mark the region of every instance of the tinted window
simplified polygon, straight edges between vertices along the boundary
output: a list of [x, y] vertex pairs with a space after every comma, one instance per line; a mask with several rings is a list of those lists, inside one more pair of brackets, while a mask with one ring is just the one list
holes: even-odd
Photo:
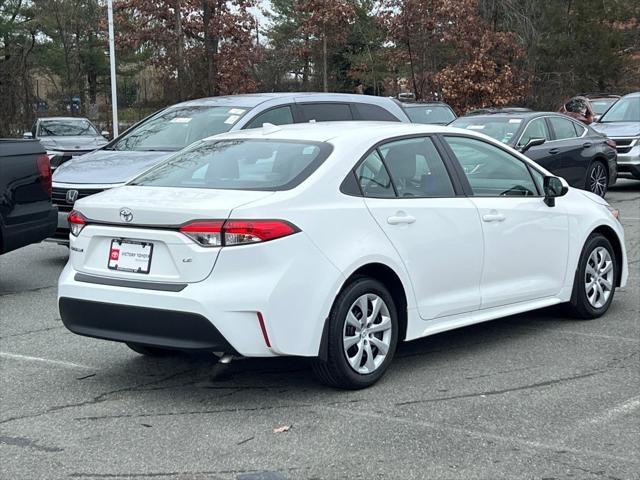
[[588, 129], [583, 125], [581, 125], [575, 122], [572, 122], [575, 130], [576, 132], [577, 137], [581, 137], [585, 132]]
[[385, 109], [380, 106], [362, 103], [355, 103], [353, 104], [361, 120], [378, 121], [400, 121], [395, 116]]
[[446, 197], [455, 195], [451, 181], [443, 161], [430, 138], [416, 138], [391, 142], [379, 147], [388, 168], [399, 197]]
[[546, 122], [543, 118], [538, 118], [540, 119], [535, 119], [530, 122], [525, 129], [517, 146], [523, 146], [527, 144], [531, 139], [538, 138], [542, 138], [546, 140], [552, 139], [548, 130]]
[[564, 118], [554, 117], [549, 118], [553, 129], [555, 133], [555, 138], [559, 140], [560, 139], [576, 138], [576, 131], [573, 126], [573, 122]]
[[448, 107], [441, 105], [432, 105], [428, 106], [424, 105], [418, 105], [414, 106], [409, 106], [405, 107], [405, 111], [413, 123], [430, 124], [448, 124], [456, 118], [454, 113]]
[[517, 118], [490, 116], [470, 116], [457, 118], [451, 125], [455, 127], [468, 129], [482, 133], [491, 137], [501, 142], [509, 144], [510, 142], [515, 141], [514, 137], [520, 128], [523, 118]]
[[299, 104], [304, 122], [308, 122], [314, 119], [316, 122], [327, 121], [334, 121], [353, 120], [351, 110], [349, 104], [337, 103], [319, 103], [315, 104], [309, 103], [304, 104]]
[[259, 140], [244, 140], [204, 141], [176, 154], [166, 161], [134, 180], [133, 185], [249, 190], [275, 190], [292, 188], [311, 174], [326, 157], [330, 148], [328, 144]]
[[475, 196], [528, 196], [537, 195], [537, 190], [527, 167], [521, 160], [494, 146], [476, 139], [460, 137], [445, 137], [445, 138], [461, 165]]
[[380, 198], [391, 198], [396, 196], [387, 171], [377, 151], [374, 151], [362, 162], [356, 170], [356, 176], [363, 195], [367, 197]]
[[269, 123], [275, 125], [282, 125], [294, 123], [290, 106], [284, 106], [282, 107], [274, 108], [260, 114], [255, 118], [249, 122], [245, 128], [258, 128], [262, 127], [264, 123]]
[[206, 137], [229, 131], [233, 126], [246, 112], [247, 108], [229, 107], [190, 106], [169, 109], [156, 115], [122, 135], [107, 149], [111, 150], [148, 151], [176, 151]]
[[98, 132], [88, 120], [80, 119], [53, 119], [51, 120], [44, 120], [40, 122], [39, 131], [38, 136], [42, 137], [49, 136], [97, 136]]

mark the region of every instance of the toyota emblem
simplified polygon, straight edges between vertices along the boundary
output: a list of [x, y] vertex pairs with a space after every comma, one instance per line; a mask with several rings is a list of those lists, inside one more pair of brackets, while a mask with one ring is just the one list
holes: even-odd
[[66, 202], [67, 203], [73, 205], [78, 198], [79, 193], [78, 190], [70, 189], [71, 190], [67, 190], [65, 198]]
[[133, 220], [133, 214], [131, 210], [127, 208], [122, 208], [119, 213], [122, 221], [129, 223]]

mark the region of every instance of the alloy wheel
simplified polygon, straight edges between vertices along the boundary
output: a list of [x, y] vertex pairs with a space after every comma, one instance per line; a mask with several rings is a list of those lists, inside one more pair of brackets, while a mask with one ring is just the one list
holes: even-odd
[[594, 166], [591, 171], [589, 182], [590, 191], [602, 197], [603, 197], [606, 192], [607, 186], [607, 174], [605, 170], [603, 165], [598, 162]]
[[590, 254], [586, 265], [584, 282], [587, 299], [592, 307], [599, 309], [606, 305], [609, 298], [613, 290], [614, 278], [613, 260], [608, 250], [603, 247], [597, 247]]
[[392, 337], [392, 323], [389, 308], [381, 297], [375, 294], [369, 293], [358, 297], [348, 310], [343, 329], [343, 347], [348, 363], [355, 372], [362, 374], [369, 374], [377, 370], [384, 361], [389, 351]]

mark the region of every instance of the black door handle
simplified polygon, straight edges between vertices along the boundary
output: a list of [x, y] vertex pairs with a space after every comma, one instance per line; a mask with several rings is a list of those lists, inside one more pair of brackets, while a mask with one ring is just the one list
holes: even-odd
[[557, 154], [559, 151], [559, 149], [557, 148], [553, 148], [549, 150], [548, 153], [554, 155], [552, 154]]
[[588, 142], [586, 143], [585, 143], [581, 146], [586, 149], [586, 148], [590, 148], [592, 145], [593, 144]]

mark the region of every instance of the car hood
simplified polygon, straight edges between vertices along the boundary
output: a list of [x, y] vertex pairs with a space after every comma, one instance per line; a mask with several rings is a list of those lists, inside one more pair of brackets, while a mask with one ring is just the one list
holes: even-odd
[[53, 176], [53, 181], [58, 183], [81, 184], [120, 184], [126, 182], [168, 157], [175, 152], [165, 152], [97, 150], [93, 152], [71, 159], [56, 169]]
[[590, 126], [595, 130], [609, 137], [633, 137], [640, 136], [640, 122], [613, 122], [609, 123], [594, 123]]
[[100, 147], [106, 144], [107, 140], [101, 136], [65, 136], [55, 137], [49, 136], [47, 137], [40, 137], [39, 139], [44, 148], [48, 150], [59, 150], [63, 151], [84, 150], [92, 150]]

